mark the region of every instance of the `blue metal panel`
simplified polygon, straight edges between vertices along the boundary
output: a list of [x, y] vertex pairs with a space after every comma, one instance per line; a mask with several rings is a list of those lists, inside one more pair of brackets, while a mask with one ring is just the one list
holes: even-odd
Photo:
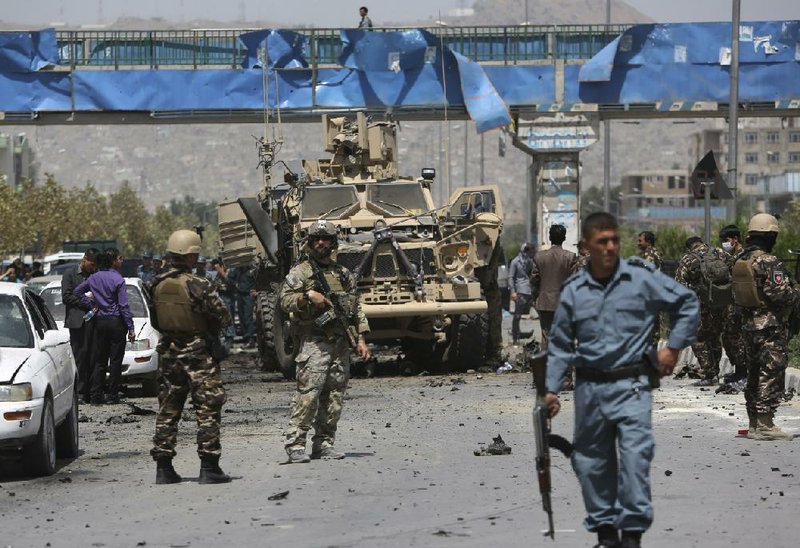
[[4, 74], [0, 71], [0, 111], [17, 112], [32, 112], [48, 110], [55, 111], [71, 111], [70, 90], [70, 74], [61, 72], [49, 72]]
[[52, 28], [38, 32], [0, 32], [0, 72], [34, 72], [58, 64], [58, 50], [55, 32]]
[[[555, 102], [555, 71], [552, 65], [526, 65], [504, 66], [491, 65], [482, 67], [492, 81], [499, 94], [509, 106], [521, 106]], [[564, 68], [569, 69], [573, 65], [568, 65]]]

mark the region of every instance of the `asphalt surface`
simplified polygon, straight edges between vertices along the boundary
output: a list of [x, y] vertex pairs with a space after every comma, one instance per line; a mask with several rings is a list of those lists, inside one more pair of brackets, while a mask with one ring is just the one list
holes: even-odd
[[[240, 355], [225, 365], [228, 399], [223, 416], [223, 470], [239, 478], [227, 485], [197, 485], [199, 465], [194, 446], [194, 416], [188, 411], [181, 422], [175, 467], [185, 478], [180, 485], [154, 486], [155, 467], [148, 454], [155, 416], [134, 414], [128, 404], [81, 408], [82, 456], [72, 461], [59, 461], [59, 471], [50, 478], [33, 479], [6, 473], [0, 476], [0, 546], [155, 546], [159, 547], [234, 546], [592, 546], [595, 539], [582, 528], [583, 509], [578, 485], [566, 458], [553, 454], [553, 500], [556, 528], [555, 542], [541, 536], [546, 525], [535, 477], [531, 415], [533, 395], [529, 373], [465, 373], [456, 375], [409, 377], [389, 376], [351, 381], [336, 447], [347, 454], [346, 459], [287, 466], [280, 436], [287, 423], [293, 384], [254, 369], [252, 355]], [[758, 442], [736, 437], [738, 429], [747, 427], [742, 395], [718, 395], [671, 379], [657, 392], [654, 416], [657, 447], [651, 475], [656, 518], [642, 545], [656, 547], [797, 546], [797, 518], [800, 507], [800, 438], [790, 442]], [[790, 432], [800, 433], [800, 403], [792, 400], [780, 409], [777, 421]], [[512, 449], [511, 455], [479, 457], [472, 454], [499, 434]], [[554, 423], [554, 431], [570, 438], [573, 418], [571, 396], [565, 393], [563, 410]], [[141, 410], [156, 410], [155, 398], [130, 398]], [[284, 499], [268, 500], [287, 491]]]

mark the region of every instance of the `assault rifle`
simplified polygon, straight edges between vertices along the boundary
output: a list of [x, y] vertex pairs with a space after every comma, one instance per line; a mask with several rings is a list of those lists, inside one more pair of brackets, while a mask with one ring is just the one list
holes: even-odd
[[350, 347], [355, 350], [358, 343], [358, 334], [353, 326], [348, 321], [348, 317], [344, 311], [340, 300], [338, 296], [333, 294], [329, 285], [322, 272], [317, 266], [312, 259], [310, 262], [315, 280], [315, 290], [318, 291], [328, 298], [332, 305], [332, 309], [327, 309], [319, 316], [314, 320], [314, 324], [318, 327], [323, 329], [333, 323], [342, 329]]
[[550, 456], [550, 445], [562, 452], [566, 457], [570, 457], [574, 449], [571, 443], [562, 437], [551, 433], [549, 413], [544, 403], [546, 376], [546, 366], [547, 352], [539, 352], [528, 359], [533, 373], [534, 385], [537, 393], [535, 406], [533, 412], [533, 422], [536, 447], [536, 456], [535, 461], [540, 493], [542, 498], [542, 506], [548, 517], [548, 529], [544, 534], [554, 540], [555, 535], [551, 495]]

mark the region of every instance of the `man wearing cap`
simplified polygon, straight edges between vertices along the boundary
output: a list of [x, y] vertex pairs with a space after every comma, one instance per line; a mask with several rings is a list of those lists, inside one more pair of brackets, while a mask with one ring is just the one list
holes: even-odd
[[137, 267], [137, 277], [141, 279], [145, 283], [150, 283], [156, 274], [156, 271], [153, 265], [153, 255], [150, 251], [143, 253], [142, 258], [143, 263]]
[[752, 217], [749, 224], [746, 245], [733, 267], [733, 291], [736, 304], [742, 308], [747, 365], [747, 384], [744, 392], [749, 421], [748, 438], [765, 441], [791, 440], [793, 436], [774, 425], [773, 420], [784, 391], [785, 370], [788, 364], [788, 345], [786, 312], [800, 303], [800, 290], [790, 282], [781, 261], [771, 253], [777, 239], [779, 228], [776, 218], [771, 215], [761, 213]]
[[280, 292], [280, 305], [291, 319], [294, 338], [300, 341], [299, 352], [295, 359], [297, 387], [293, 400], [290, 425], [284, 435], [284, 446], [291, 463], [306, 463], [311, 461], [305, 451], [308, 430], [313, 426], [311, 459], [342, 459], [345, 455], [334, 448], [335, 437], [349, 375], [351, 346], [363, 361], [371, 357], [364, 338], [370, 327], [360, 306], [356, 278], [344, 267], [335, 263], [331, 256], [337, 245], [337, 228], [331, 223], [321, 219], [310, 227], [306, 245], [308, 258], [292, 268], [286, 277]]

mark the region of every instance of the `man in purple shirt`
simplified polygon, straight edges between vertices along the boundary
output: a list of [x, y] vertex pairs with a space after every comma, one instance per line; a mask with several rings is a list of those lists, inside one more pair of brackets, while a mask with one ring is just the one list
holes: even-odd
[[[128, 303], [125, 282], [119, 271], [124, 259], [116, 248], [108, 248], [97, 256], [98, 270], [74, 289], [73, 293], [87, 306], [92, 306], [96, 314], [95, 365], [91, 381], [91, 404], [119, 403], [120, 399], [119, 395], [121, 371], [126, 342], [125, 337], [132, 342], [136, 339], [132, 314]], [[110, 375], [107, 399], [104, 393], [106, 371], [110, 363]]]

